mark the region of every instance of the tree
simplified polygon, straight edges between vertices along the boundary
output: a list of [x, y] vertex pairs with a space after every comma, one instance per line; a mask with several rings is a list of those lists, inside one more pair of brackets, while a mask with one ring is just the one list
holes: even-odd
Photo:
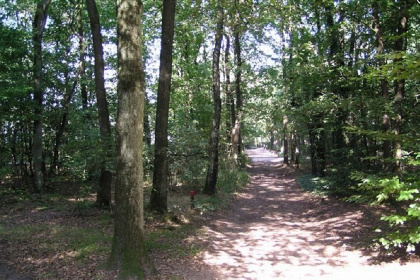
[[[234, 118], [232, 133], [232, 143], [233, 155], [236, 160], [241, 153], [242, 149], [241, 123], [242, 119], [243, 101], [241, 85], [242, 75], [242, 64], [241, 49], [240, 34], [239, 25], [236, 23], [234, 33], [234, 49], [236, 69], [235, 72], [235, 84], [236, 106], [235, 110], [236, 114]], [[239, 15], [236, 15], [237, 22]]]
[[204, 193], [212, 195], [216, 192], [216, 187], [219, 165], [219, 147], [220, 127], [221, 113], [220, 78], [220, 58], [223, 27], [223, 18], [224, 16], [223, 9], [218, 2], [217, 12], [218, 14], [218, 21], [216, 29], [215, 42], [213, 53], [212, 75], [213, 79], [212, 90], [214, 106], [214, 111], [209, 147], [209, 157], [210, 161], [208, 166], [204, 189]]
[[226, 132], [228, 148], [227, 150], [233, 157], [233, 141], [232, 128], [236, 118], [235, 107], [235, 99], [231, 88], [230, 71], [231, 71], [230, 66], [230, 37], [225, 34], [226, 44], [224, 54], [224, 68], [225, 84], [224, 88], [226, 99]]
[[32, 149], [34, 172], [34, 183], [35, 191], [42, 192], [44, 187], [45, 168], [45, 164], [43, 160], [43, 104], [44, 95], [43, 88], [43, 74], [42, 51], [42, 40], [47, 18], [47, 13], [51, 0], [40, 0], [38, 3], [33, 23], [33, 37], [34, 55], [33, 59], [34, 75], [34, 107], [33, 142]]
[[167, 197], [169, 169], [168, 168], [168, 120], [172, 70], [172, 54], [174, 33], [175, 13], [176, 0], [163, 0], [162, 23], [161, 48], [160, 59], [160, 68], [158, 89], [156, 115], [155, 132], [155, 151], [153, 175], [153, 184], [150, 201], [150, 205], [151, 209], [163, 213], [167, 213]]
[[[398, 16], [397, 19], [397, 31], [394, 49], [396, 55], [394, 59], [394, 64], [399, 65], [406, 51], [407, 47], [407, 40], [406, 38], [408, 30], [409, 18], [408, 12], [411, 5], [413, 1], [407, 0], [397, 1]], [[402, 134], [403, 115], [404, 113], [403, 102], [405, 97], [405, 93], [406, 79], [402, 77], [400, 73], [397, 73], [395, 81], [395, 89], [394, 104], [396, 116], [395, 121], [395, 135], [399, 135]], [[397, 171], [400, 174], [402, 171], [403, 166], [402, 165], [403, 149], [401, 140], [397, 138], [394, 144], [395, 146], [394, 156], [396, 161]], [[397, 72], [401, 72], [400, 68]]]
[[[377, 44], [378, 68], [382, 67], [385, 63], [385, 60], [383, 56], [385, 50], [383, 34], [383, 28], [380, 22], [380, 15], [378, 0], [373, 0], [372, 5], [372, 13], [373, 17], [372, 24], [372, 28], [375, 33]], [[390, 164], [388, 163], [391, 156], [391, 141], [388, 139], [384, 139], [382, 147], [383, 153], [383, 157], [385, 161], [385, 170], [391, 170]], [[385, 107], [382, 116], [382, 127], [384, 134], [389, 134], [391, 126], [389, 113]], [[380, 90], [381, 94], [386, 101], [389, 98], [388, 85], [387, 79], [383, 78], [380, 81]]]
[[96, 5], [95, 0], [86, 0], [86, 4], [90, 21], [93, 41], [93, 46], [95, 61], [95, 90], [98, 108], [98, 114], [100, 131], [102, 152], [104, 157], [100, 165], [100, 172], [99, 185], [97, 191], [96, 205], [101, 206], [110, 206], [111, 200], [111, 191], [112, 173], [107, 167], [107, 160], [112, 149], [111, 140], [111, 128], [109, 118], [109, 113], [105, 87], [104, 72], [104, 61], [101, 28], [99, 16]]
[[120, 279], [143, 279], [145, 275], [151, 272], [144, 245], [143, 177], [142, 155], [143, 141], [144, 89], [144, 74], [142, 60], [142, 35], [141, 28], [142, 2], [137, 0], [119, 0], [117, 4], [118, 69], [118, 82], [117, 86], [118, 98], [118, 108], [116, 128], [117, 144], [117, 173], [115, 195], [115, 211], [114, 234], [110, 259], [110, 264], [120, 270]]

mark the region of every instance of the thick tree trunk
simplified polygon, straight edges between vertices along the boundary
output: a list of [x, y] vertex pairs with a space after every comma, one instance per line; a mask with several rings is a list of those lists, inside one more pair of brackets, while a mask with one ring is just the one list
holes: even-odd
[[45, 164], [43, 160], [43, 93], [43, 74], [42, 51], [42, 43], [43, 35], [47, 18], [47, 13], [51, 0], [40, 0], [37, 6], [33, 24], [33, 38], [34, 56], [33, 60], [34, 74], [34, 106], [35, 106], [34, 110], [33, 139], [32, 152], [34, 171], [34, 188], [36, 192], [42, 192], [45, 184]]
[[119, 270], [119, 279], [143, 279], [151, 271], [144, 244], [144, 233], [143, 226], [144, 222], [143, 195], [143, 169], [142, 162], [144, 99], [144, 74], [142, 62], [141, 22], [142, 8], [141, 0], [118, 0], [117, 5], [118, 69], [118, 82], [117, 86], [118, 100], [118, 110], [116, 127], [117, 143], [117, 172], [115, 196], [115, 210], [114, 235], [110, 260], [110, 264]]
[[167, 202], [168, 180], [169, 173], [168, 158], [168, 122], [171, 84], [172, 66], [172, 60], [175, 14], [176, 0], [163, 0], [162, 23], [161, 47], [160, 60], [160, 69], [158, 89], [155, 131], [155, 151], [153, 175], [153, 185], [151, 194], [150, 205], [151, 209], [161, 213], [167, 213]]
[[106, 95], [104, 73], [104, 63], [102, 39], [100, 22], [95, 0], [86, 0], [86, 4], [89, 17], [92, 34], [95, 63], [95, 91], [97, 100], [99, 124], [101, 140], [101, 144], [103, 156], [103, 160], [100, 164], [100, 172], [99, 185], [97, 191], [96, 204], [99, 206], [104, 206], [109, 207], [111, 203], [111, 193], [112, 173], [106, 167], [108, 161], [111, 156], [110, 151], [112, 151], [111, 136], [111, 131], [108, 106]]
[[212, 68], [213, 84], [212, 89], [213, 95], [214, 109], [214, 113], [212, 125], [211, 132], [209, 147], [209, 157], [210, 161], [208, 166], [205, 184], [203, 192], [210, 195], [214, 194], [216, 192], [216, 188], [218, 173], [219, 151], [219, 142], [221, 111], [220, 82], [220, 58], [222, 37], [223, 27], [223, 8], [219, 6], [218, 9], [218, 20], [216, 33], [215, 40], [215, 44], [213, 52], [213, 63]]

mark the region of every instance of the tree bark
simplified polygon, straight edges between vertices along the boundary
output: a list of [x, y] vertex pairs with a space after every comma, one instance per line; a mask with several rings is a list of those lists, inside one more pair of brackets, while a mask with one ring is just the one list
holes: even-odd
[[104, 206], [109, 207], [111, 203], [111, 193], [112, 173], [106, 166], [109, 158], [111, 157], [110, 151], [112, 151], [111, 136], [111, 128], [109, 118], [109, 113], [105, 87], [104, 70], [104, 63], [102, 39], [100, 21], [95, 0], [86, 0], [86, 5], [89, 17], [92, 34], [95, 63], [94, 71], [95, 75], [95, 91], [97, 100], [99, 124], [101, 140], [101, 146], [103, 155], [103, 159], [100, 165], [100, 172], [99, 185], [97, 191], [96, 204], [99, 206]]
[[226, 121], [226, 138], [228, 145], [228, 154], [233, 155], [232, 144], [232, 134], [231, 132], [235, 123], [235, 105], [233, 93], [231, 87], [230, 70], [231, 72], [230, 65], [230, 37], [227, 35], [225, 35], [226, 43], [225, 50], [224, 55], [225, 53], [224, 60], [224, 71], [226, 80], [225, 82], [226, 104], [226, 110], [227, 114]]
[[[374, 0], [372, 4], [372, 12], [373, 16], [372, 29], [374, 30], [376, 37], [378, 61], [378, 65], [379, 69], [385, 64], [385, 58], [381, 57], [384, 53], [384, 42], [382, 34], [382, 30], [380, 22], [378, 1]], [[391, 141], [392, 140], [386, 139], [383, 142], [382, 146], [384, 165], [385, 170], [390, 170], [391, 166], [389, 161], [392, 157], [391, 146], [392, 148]], [[385, 108], [382, 114], [382, 131], [386, 134], [390, 134], [391, 125], [389, 113]], [[388, 102], [389, 98], [388, 85], [388, 81], [384, 78], [380, 79], [381, 88], [380, 90], [385, 102]]]
[[283, 119], [283, 130], [284, 128], [283, 135], [283, 152], [284, 164], [288, 165], [289, 163], [289, 152], [288, 129], [288, 119], [286, 115]]
[[238, 158], [242, 151], [241, 127], [242, 113], [242, 108], [243, 104], [241, 87], [242, 71], [242, 62], [241, 53], [240, 36], [239, 31], [235, 31], [234, 37], [235, 43], [234, 50], [236, 66], [235, 81], [236, 106], [236, 114], [233, 131], [232, 132], [232, 146], [234, 158]]
[[85, 57], [86, 57], [84, 37], [83, 22], [83, 10], [82, 6], [83, 0], [79, 0], [78, 3], [81, 7], [79, 8], [78, 15], [78, 25], [79, 47], [79, 64], [80, 62], [79, 68], [81, 80], [80, 83], [81, 92], [82, 104], [83, 111], [85, 115], [85, 119], [87, 117], [86, 113], [88, 106], [88, 93], [85, 80], [86, 70], [86, 64]]
[[210, 161], [208, 166], [205, 184], [203, 192], [209, 195], [213, 195], [216, 191], [216, 187], [218, 174], [219, 148], [219, 142], [221, 111], [220, 82], [220, 59], [223, 25], [223, 10], [219, 2], [218, 13], [218, 21], [216, 29], [215, 42], [213, 53], [212, 75], [213, 77], [212, 89], [214, 106], [214, 111], [209, 147], [209, 157]]
[[142, 61], [142, 35], [141, 26], [142, 4], [139, 0], [117, 0], [118, 77], [117, 91], [118, 97], [118, 107], [116, 128], [117, 144], [117, 172], [115, 196], [115, 210], [114, 235], [110, 260], [110, 264], [119, 271], [119, 279], [144, 279], [152, 270], [146, 254], [144, 243], [144, 231], [143, 226], [144, 222], [143, 193], [143, 167], [142, 162], [144, 102], [145, 91], [144, 82], [144, 73]]
[[[329, 47], [328, 60], [334, 82], [331, 83], [331, 90], [338, 98], [338, 100], [346, 98], [346, 84], [342, 82], [343, 78], [342, 69], [345, 65], [344, 60], [344, 53], [343, 49], [344, 35], [342, 31], [340, 31], [340, 25], [343, 20], [343, 14], [341, 8], [337, 12], [333, 2], [333, 1], [324, 2], [326, 15], [326, 27], [328, 31], [327, 33], [329, 37]], [[346, 148], [343, 126], [345, 125], [348, 113], [340, 106], [337, 106], [334, 128], [332, 132], [332, 138], [333, 158], [338, 159], [343, 157], [345, 153], [342, 149]], [[336, 23], [334, 18], [338, 18]]]
[[321, 177], [325, 176], [326, 160], [325, 162], [326, 157], [325, 138], [326, 140], [325, 133], [322, 123], [324, 116], [319, 113], [311, 116], [311, 120], [309, 122], [308, 126], [309, 134], [310, 150], [312, 171], [312, 175], [317, 176], [321, 176]]
[[34, 171], [34, 190], [37, 192], [42, 192], [45, 184], [45, 164], [43, 160], [43, 93], [43, 73], [42, 50], [42, 40], [47, 18], [47, 13], [51, 0], [40, 0], [37, 5], [36, 11], [33, 24], [33, 39], [34, 55], [33, 59], [34, 75], [34, 108], [33, 140], [32, 151]]
[[59, 124], [56, 132], [54, 145], [53, 154], [51, 165], [49, 171], [50, 174], [54, 174], [57, 170], [59, 158], [59, 151], [61, 144], [63, 135], [67, 124], [67, 120], [69, 108], [70, 103], [75, 92], [78, 81], [78, 77], [73, 81], [71, 89], [69, 89], [69, 73], [66, 73], [66, 80], [65, 84], [66, 90], [65, 98], [63, 102], [63, 106]]
[[[396, 53], [396, 58], [393, 60], [397, 67], [403, 67], [399, 65], [403, 57], [403, 53], [406, 51], [407, 45], [406, 39], [408, 28], [408, 7], [409, 3], [408, 0], [398, 0], [399, 7], [397, 31], [397, 37], [395, 41], [395, 45], [394, 50]], [[405, 79], [398, 78], [395, 83], [394, 109], [396, 114], [395, 127], [395, 135], [400, 135], [402, 131], [403, 115], [404, 111], [403, 107], [403, 103], [405, 92]], [[396, 170], [399, 175], [402, 171], [403, 166], [401, 161], [402, 157], [402, 145], [401, 140], [397, 138], [394, 144], [395, 148], [394, 155], [396, 162]]]
[[158, 212], [163, 213], [167, 213], [167, 198], [169, 169], [168, 162], [168, 125], [169, 109], [171, 85], [172, 67], [173, 40], [174, 36], [175, 10], [176, 4], [176, 0], [163, 0], [162, 23], [161, 47], [160, 60], [160, 69], [157, 100], [156, 118], [155, 129], [155, 151], [153, 175], [153, 184], [150, 202], [150, 208]]

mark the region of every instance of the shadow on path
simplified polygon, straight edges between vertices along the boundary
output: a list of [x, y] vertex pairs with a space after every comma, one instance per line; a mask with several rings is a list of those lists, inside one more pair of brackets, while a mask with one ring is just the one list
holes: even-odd
[[[374, 234], [369, 222], [375, 214], [369, 213], [363, 206], [320, 198], [304, 192], [298, 187], [294, 180], [293, 170], [283, 165], [275, 155], [263, 149], [254, 149], [246, 151], [253, 163], [249, 170], [251, 182], [243, 192], [236, 199], [232, 207], [226, 215], [217, 217], [207, 226], [204, 240], [207, 244], [208, 248], [203, 257], [205, 263], [215, 268], [222, 275], [220, 279], [345, 279], [369, 275], [376, 279], [380, 276], [389, 276], [390, 271], [394, 271], [398, 264], [392, 264], [369, 266], [370, 255], [360, 249]], [[407, 274], [398, 273], [398, 278], [417, 279], [416, 273], [403, 269]], [[414, 264], [418, 272], [419, 264]]]

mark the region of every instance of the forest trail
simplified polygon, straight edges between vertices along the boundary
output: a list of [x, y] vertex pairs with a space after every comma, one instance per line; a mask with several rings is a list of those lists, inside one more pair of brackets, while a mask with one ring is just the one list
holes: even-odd
[[[383, 262], [383, 257], [379, 257], [376, 253], [362, 249], [366, 242], [375, 236], [373, 224], [377, 219], [377, 213], [368, 207], [314, 196], [301, 190], [295, 182], [293, 170], [283, 165], [278, 157], [266, 150], [260, 148], [246, 151], [253, 162], [249, 169], [252, 182], [237, 197], [229, 210], [212, 219], [205, 227], [205, 233], [202, 239], [207, 249], [199, 258], [208, 268], [208, 278], [201, 274], [198, 279], [371, 279], [418, 279], [419, 263], [406, 263], [402, 265], [397, 262]], [[186, 279], [197, 279], [190, 275]]]

